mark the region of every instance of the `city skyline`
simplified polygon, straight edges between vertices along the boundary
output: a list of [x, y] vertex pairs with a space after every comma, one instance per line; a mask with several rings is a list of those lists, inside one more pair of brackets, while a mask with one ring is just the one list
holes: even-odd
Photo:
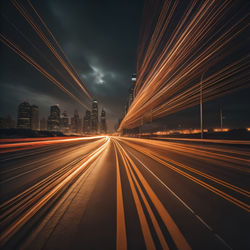
[[[0, 125], [0, 129], [7, 129], [11, 128], [24, 129], [28, 129], [36, 131], [50, 131], [67, 133], [84, 134], [97, 134], [102, 133], [106, 134], [108, 131], [106, 123], [106, 113], [103, 107], [99, 113], [98, 111], [98, 103], [95, 99], [92, 105], [93, 107], [91, 112], [87, 110], [85, 115], [81, 116], [76, 108], [73, 115], [69, 115], [65, 109], [62, 113], [59, 104], [53, 105], [49, 107], [49, 111], [47, 116], [39, 116], [39, 107], [35, 105], [31, 105], [26, 100], [18, 105], [17, 110], [16, 119], [8, 115], [4, 117], [0, 117], [1, 121]], [[86, 119], [89, 127], [86, 131], [84, 123]], [[100, 119], [97, 118], [100, 117]]]

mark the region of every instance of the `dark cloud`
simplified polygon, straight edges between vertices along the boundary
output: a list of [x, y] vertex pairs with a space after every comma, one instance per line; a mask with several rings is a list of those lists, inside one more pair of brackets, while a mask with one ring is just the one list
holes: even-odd
[[[47, 0], [33, 3], [55, 36], [91, 93], [99, 102], [101, 107], [106, 109], [110, 128], [111, 130], [124, 109], [127, 96], [127, 91], [131, 83], [130, 78], [131, 74], [135, 72], [137, 41], [143, 4], [143, 0], [116, 1], [118, 0], [108, 1], [93, 0], [85, 1], [71, 1]], [[42, 116], [47, 116], [50, 105], [57, 103], [71, 114], [76, 107], [83, 116], [84, 109], [51, 83], [43, 76], [1, 43], [1, 58], [4, 58], [4, 64], [1, 70], [1, 107], [9, 107], [1, 109], [1, 115], [9, 114], [16, 115], [17, 105], [25, 99], [39, 106]], [[67, 74], [51, 55], [49, 51], [39, 40], [24, 20], [7, 0], [2, 2], [1, 14], [6, 17], [2, 20], [1, 32], [7, 34], [9, 38], [15, 41], [44, 67], [63, 81], [58, 72], [68, 79]], [[8, 21], [15, 24], [23, 33], [42, 53], [40, 54], [12, 27]], [[67, 85], [76, 96], [82, 97], [68, 85]], [[83, 102], [90, 104], [85, 96]], [[50, 65], [48, 61], [53, 64], [55, 68]], [[49, 61], [43, 59], [44, 55]]]

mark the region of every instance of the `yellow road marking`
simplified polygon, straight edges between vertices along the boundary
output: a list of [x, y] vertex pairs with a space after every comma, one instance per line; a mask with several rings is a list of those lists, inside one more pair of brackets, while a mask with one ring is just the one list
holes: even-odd
[[132, 160], [128, 155], [124, 149], [123, 148], [123, 152], [128, 159], [132, 166], [150, 198], [159, 214], [162, 220], [167, 228], [175, 243], [178, 249], [191, 249], [191, 248], [172, 218], [167, 211], [150, 186], [146, 180], [140, 172]]
[[118, 157], [117, 152], [115, 145], [114, 146], [116, 162], [117, 183], [117, 219], [116, 238], [116, 249], [122, 250], [126, 250], [127, 248], [127, 241], [126, 232], [125, 217], [124, 212], [123, 197], [122, 190], [120, 173]]
[[162, 232], [156, 218], [155, 217], [153, 212], [142, 190], [133, 172], [130, 167], [129, 167], [131, 175], [137, 187], [145, 205], [150, 217], [154, 227], [157, 235], [160, 241], [161, 245], [164, 250], [168, 250], [169, 248]]
[[146, 247], [146, 248], [151, 250], [156, 249], [155, 246], [146, 218], [141, 204], [134, 184], [130, 175], [128, 168], [128, 163], [124, 156], [120, 150], [121, 149], [117, 148], [119, 151], [123, 160], [123, 161], [128, 178], [132, 193], [134, 199], [138, 214], [144, 239]]

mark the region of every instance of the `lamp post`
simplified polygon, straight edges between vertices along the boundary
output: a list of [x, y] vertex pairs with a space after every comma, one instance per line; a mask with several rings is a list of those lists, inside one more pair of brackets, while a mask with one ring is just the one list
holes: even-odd
[[222, 106], [220, 106], [220, 123], [221, 133], [223, 129], [223, 119]]
[[200, 88], [200, 125], [201, 135], [201, 139], [203, 139], [203, 95], [202, 91], [203, 93], [202, 85], [204, 73], [203, 73], [201, 77]]

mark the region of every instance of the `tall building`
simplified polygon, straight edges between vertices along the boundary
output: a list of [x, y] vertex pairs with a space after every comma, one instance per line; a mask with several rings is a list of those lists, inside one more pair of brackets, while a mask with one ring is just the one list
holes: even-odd
[[81, 118], [80, 120], [79, 114], [77, 110], [75, 110], [74, 115], [71, 119], [71, 132], [76, 133], [81, 133], [82, 131]]
[[10, 115], [8, 115], [4, 117], [0, 117], [0, 129], [6, 129], [15, 128], [15, 122]]
[[100, 123], [100, 132], [103, 133], [107, 133], [106, 118], [106, 113], [103, 108], [101, 112]]
[[40, 130], [43, 131], [47, 131], [48, 127], [47, 129], [47, 120], [43, 117], [40, 121]]
[[32, 130], [38, 130], [40, 129], [39, 122], [39, 111], [38, 106], [34, 105], [32, 105], [31, 108], [31, 126]]
[[99, 126], [98, 121], [98, 104], [97, 100], [94, 100], [92, 104], [91, 122], [91, 132], [96, 134], [98, 131], [98, 124]]
[[31, 114], [32, 116], [31, 108], [30, 104], [27, 102], [25, 101], [18, 106], [17, 123], [17, 128], [27, 129], [31, 129]]
[[86, 134], [90, 134], [91, 132], [91, 112], [88, 110], [86, 110], [86, 113], [83, 119], [83, 132]]
[[127, 113], [129, 108], [133, 101], [135, 96], [134, 95], [134, 89], [136, 82], [136, 74], [132, 74], [131, 80], [132, 82], [131, 88], [130, 86], [128, 93], [129, 91], [129, 94], [127, 102], [125, 108], [125, 114]]
[[50, 114], [48, 118], [48, 130], [51, 131], [60, 131], [60, 110], [58, 106], [56, 105], [52, 106], [51, 106], [50, 110]]
[[63, 132], [67, 132], [65, 133], [69, 132], [70, 129], [69, 124], [69, 118], [66, 111], [65, 110], [62, 114], [61, 119], [61, 125], [60, 123], [61, 131]]

